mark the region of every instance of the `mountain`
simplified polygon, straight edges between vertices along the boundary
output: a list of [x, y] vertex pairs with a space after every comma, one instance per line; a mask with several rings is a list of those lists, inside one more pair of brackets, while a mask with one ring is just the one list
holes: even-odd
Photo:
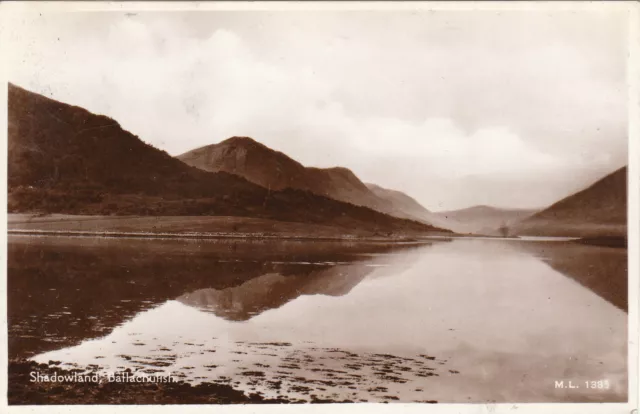
[[587, 188], [557, 202], [549, 207], [518, 223], [511, 231], [516, 234], [529, 235], [567, 236], [586, 237], [619, 236], [626, 236], [627, 228], [627, 167], [623, 167], [601, 179]]
[[224, 172], [240, 176], [263, 187], [273, 190], [281, 190], [287, 188], [303, 190], [358, 205], [374, 205], [379, 201], [359, 179], [348, 169], [339, 167], [326, 169], [314, 168], [308, 168], [281, 152], [273, 150], [249, 137], [233, 137], [216, 144], [210, 145], [193, 150], [176, 157], [187, 164], [206, 171], [215, 172]]
[[248, 216], [286, 221], [319, 223], [374, 232], [413, 231], [421, 232], [439, 230], [418, 222], [394, 218], [369, 209], [341, 202], [304, 191], [289, 189], [278, 191], [270, 190], [227, 172], [208, 172], [192, 167], [145, 143], [136, 136], [122, 129], [116, 121], [105, 116], [93, 114], [82, 108], [53, 100], [10, 84], [8, 100], [8, 212], [32, 212], [78, 214], [183, 215]]
[[534, 214], [538, 210], [530, 209], [509, 209], [480, 205], [458, 210], [436, 212], [435, 214], [447, 223], [448, 227], [462, 233], [468, 233], [488, 235], [501, 235], [501, 229]]
[[429, 220], [435, 218], [416, 201], [402, 193], [363, 183], [351, 170], [342, 167], [326, 168], [306, 167], [283, 153], [272, 149], [248, 137], [232, 137], [221, 142], [192, 150], [176, 157], [189, 165], [210, 172], [224, 172], [237, 175], [268, 189], [281, 190], [288, 188], [302, 190], [355, 205], [367, 207], [377, 211], [397, 217], [410, 219], [432, 224]]
[[368, 182], [366, 186], [378, 197], [386, 201], [391, 214], [400, 217], [410, 218], [441, 227], [448, 228], [448, 221], [444, 220], [435, 213], [431, 212], [414, 199], [406, 194], [402, 192], [385, 188]]

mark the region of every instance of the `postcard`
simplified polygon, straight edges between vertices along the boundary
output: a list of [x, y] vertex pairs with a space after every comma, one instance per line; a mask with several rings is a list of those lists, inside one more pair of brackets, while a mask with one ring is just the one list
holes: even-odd
[[185, 411], [441, 412], [630, 413], [638, 407], [639, 142], [640, 8], [634, 2], [140, 2], [8, 2], [0, 5], [3, 162], [4, 251], [2, 412]]

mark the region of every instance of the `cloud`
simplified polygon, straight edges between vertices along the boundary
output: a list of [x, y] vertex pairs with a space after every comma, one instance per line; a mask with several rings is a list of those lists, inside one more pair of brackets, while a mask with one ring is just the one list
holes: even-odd
[[[13, 81], [33, 90], [114, 118], [140, 138], [174, 155], [236, 135], [248, 135], [309, 165], [350, 167], [364, 180], [407, 191], [429, 207], [454, 208], [477, 204], [513, 206], [539, 206], [550, 203], [590, 178], [624, 163], [626, 156], [626, 119], [624, 79], [620, 74], [624, 59], [609, 50], [620, 43], [616, 17], [595, 16], [604, 22], [600, 39], [589, 43], [575, 34], [587, 33], [594, 16], [550, 19], [521, 17], [520, 24], [543, 31], [534, 36], [504, 18], [443, 15], [439, 18], [396, 13], [386, 19], [392, 30], [386, 29], [384, 16], [304, 15], [250, 14], [225, 18], [212, 14], [210, 18], [166, 15], [128, 18], [121, 14], [103, 14], [90, 16], [32, 15], [22, 21], [10, 55]], [[527, 192], [515, 190], [526, 182]]]

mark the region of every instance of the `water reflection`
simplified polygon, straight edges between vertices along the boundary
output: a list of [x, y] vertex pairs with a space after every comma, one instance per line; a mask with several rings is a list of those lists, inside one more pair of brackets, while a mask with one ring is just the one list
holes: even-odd
[[[323, 270], [345, 274], [345, 283], [351, 283], [362, 270], [351, 266], [348, 271], [338, 271], [346, 265], [370, 260], [376, 254], [385, 254], [414, 249], [412, 245], [384, 245], [367, 243], [289, 242], [228, 242], [185, 240], [153, 240], [9, 236], [8, 253], [8, 296], [9, 358], [21, 357], [76, 344], [83, 340], [103, 336], [138, 313], [188, 293], [203, 289], [229, 289], [269, 273], [276, 273], [288, 277], [287, 282], [304, 280], [307, 275]], [[323, 282], [316, 278], [316, 284]]]
[[628, 311], [628, 273], [627, 248], [616, 248], [585, 245], [574, 243], [554, 243], [550, 245], [542, 243], [523, 243], [520, 247], [531, 253], [559, 272], [573, 279], [611, 303], [624, 311]]
[[[125, 368], [145, 372], [166, 371], [191, 382], [208, 381], [226, 382], [241, 390], [258, 391], [267, 396], [279, 395], [377, 401], [385, 400], [459, 402], [623, 401], [626, 397], [626, 314], [589, 289], [558, 272], [524, 243], [486, 240], [457, 240], [430, 246], [390, 250], [336, 249], [336, 254], [296, 253], [288, 262], [279, 247], [259, 260], [260, 264], [235, 280], [222, 271], [215, 274], [234, 283], [223, 285], [215, 277], [204, 277], [213, 270], [239, 271], [252, 256], [236, 257], [221, 253], [209, 267], [191, 258], [189, 270], [200, 269], [199, 277], [171, 280], [180, 287], [163, 293], [179, 292], [141, 310], [100, 339], [88, 340], [34, 357], [39, 361], [58, 360], [70, 366], [96, 364], [106, 371]], [[554, 389], [555, 380], [583, 380], [608, 379], [612, 388], [601, 391]], [[222, 259], [239, 267], [220, 268]], [[154, 289], [150, 283], [141, 297], [148, 297]], [[553, 251], [553, 244], [535, 246]], [[211, 257], [216, 255], [202, 251], [198, 254]]]
[[351, 265], [349, 266], [336, 266], [326, 269], [312, 270], [306, 273], [286, 276], [279, 273], [268, 273], [247, 281], [240, 286], [221, 289], [201, 289], [194, 292], [187, 293], [177, 298], [179, 302], [213, 313], [225, 319], [233, 321], [242, 321], [247, 320], [267, 310], [280, 307], [301, 295], [311, 295], [318, 294], [334, 296], [341, 296], [348, 293], [355, 286], [362, 281], [365, 276], [371, 272], [372, 268], [365, 265]]

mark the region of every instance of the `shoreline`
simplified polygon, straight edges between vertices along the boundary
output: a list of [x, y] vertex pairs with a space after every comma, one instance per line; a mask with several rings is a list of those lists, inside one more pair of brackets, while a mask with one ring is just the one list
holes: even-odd
[[43, 237], [47, 236], [62, 237], [114, 238], [153, 239], [183, 239], [206, 240], [254, 240], [258, 239], [304, 241], [329, 241], [352, 242], [413, 242], [418, 243], [426, 241], [430, 238], [438, 238], [447, 239], [453, 236], [425, 236], [414, 236], [384, 237], [348, 235], [338, 236], [315, 236], [262, 234], [258, 233], [188, 233], [144, 232], [88, 231], [60, 230], [8, 229], [8, 235], [21, 236]]
[[448, 232], [418, 232], [399, 229], [397, 231], [371, 228], [345, 228], [329, 224], [290, 222], [248, 217], [224, 216], [104, 216], [52, 215], [39, 216], [13, 213], [8, 215], [8, 235], [31, 236], [54, 236], [77, 237], [153, 239], [269, 240], [316, 241], [389, 243], [402, 242], [417, 242], [426, 235], [447, 237], [453, 234]]
[[216, 240], [239, 241], [273, 240], [309, 242], [318, 241], [344, 243], [386, 243], [390, 244], [411, 243], [426, 243], [439, 240], [447, 241], [459, 239], [499, 240], [525, 242], [564, 242], [612, 248], [627, 248], [627, 236], [622, 234], [577, 234], [562, 236], [551, 236], [524, 234], [503, 236], [447, 232], [378, 231], [371, 229], [348, 228], [314, 223], [287, 222], [247, 217], [225, 216], [127, 216], [69, 215], [53, 214], [40, 216], [31, 214], [10, 213], [8, 217], [8, 236], [94, 238], [156, 240]]
[[172, 232], [138, 232], [104, 231], [50, 230], [25, 229], [8, 229], [7, 236], [49, 237], [100, 238], [123, 239], [174, 240], [269, 240], [302, 241], [352, 242], [371, 243], [413, 243], [418, 244], [436, 240], [468, 239], [473, 240], [500, 240], [524, 242], [566, 242], [612, 248], [627, 248], [627, 237], [536, 237], [526, 236], [504, 237], [459, 234], [443, 235], [388, 236], [384, 237], [351, 235], [333, 236], [290, 235], [284, 234], [240, 233], [212, 232], [197, 233], [193, 232], [180, 233]]

